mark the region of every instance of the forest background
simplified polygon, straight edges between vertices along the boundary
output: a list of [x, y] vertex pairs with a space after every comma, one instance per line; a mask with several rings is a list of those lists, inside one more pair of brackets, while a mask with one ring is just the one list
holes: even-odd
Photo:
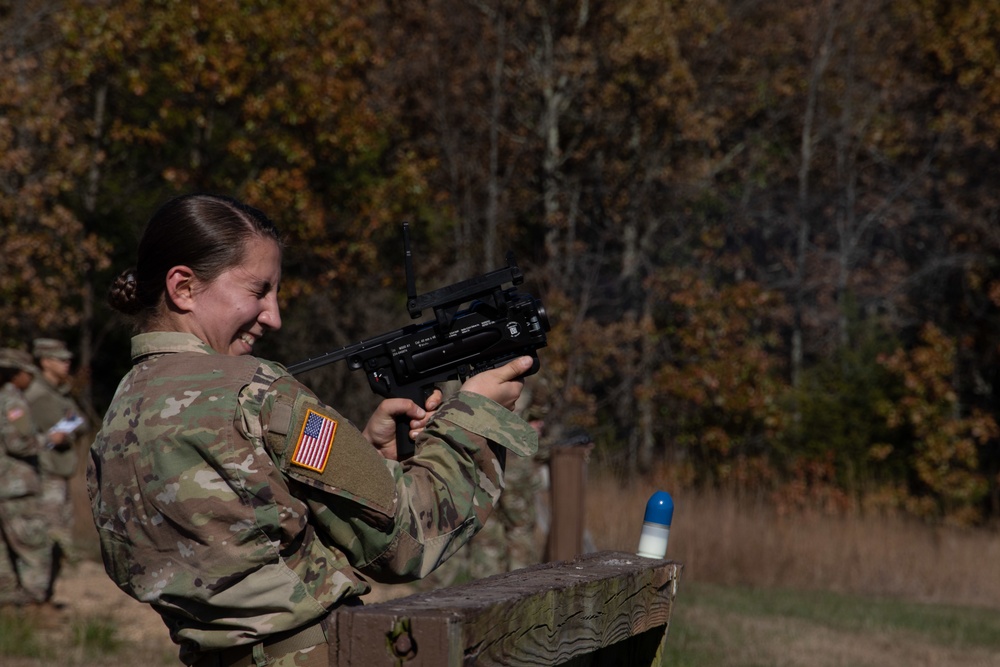
[[[544, 302], [552, 328], [532, 390], [546, 411], [552, 441], [580, 428], [590, 433], [602, 468], [691, 487], [730, 490], [791, 508], [902, 513], [936, 523], [995, 525], [1000, 515], [1000, 433], [995, 409], [1000, 369], [1000, 160], [1000, 4], [989, 0], [645, 0], [205, 1], [5, 0], [0, 12], [0, 344], [24, 347], [35, 336], [64, 337], [77, 352], [80, 402], [98, 420], [128, 365], [128, 331], [103, 302], [111, 278], [131, 263], [142, 226], [159, 204], [179, 192], [210, 191], [234, 195], [266, 211], [286, 234], [282, 332], [260, 342], [259, 355], [291, 363], [407, 324], [400, 223], [411, 222], [419, 292], [500, 267], [513, 249], [530, 291]], [[323, 397], [360, 420], [376, 399], [362, 379], [335, 365], [302, 376]]]

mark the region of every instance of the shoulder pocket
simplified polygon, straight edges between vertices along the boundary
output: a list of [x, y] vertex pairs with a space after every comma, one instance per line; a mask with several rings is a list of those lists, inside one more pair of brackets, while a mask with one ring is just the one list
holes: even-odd
[[273, 450], [280, 458], [280, 466], [288, 476], [357, 502], [386, 516], [393, 517], [395, 512], [396, 494], [395, 480], [384, 459], [351, 422], [336, 411], [305, 394], [300, 394], [292, 405], [276, 402], [267, 437]]

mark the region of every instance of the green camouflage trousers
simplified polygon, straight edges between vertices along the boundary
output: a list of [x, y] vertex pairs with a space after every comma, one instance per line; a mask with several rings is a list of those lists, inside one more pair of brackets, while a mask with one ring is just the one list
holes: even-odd
[[19, 498], [0, 500], [0, 530], [3, 538], [4, 552], [0, 558], [0, 603], [44, 602], [51, 598], [51, 580], [53, 564], [53, 542], [49, 534], [43, 506], [38, 496], [24, 496]]
[[43, 512], [48, 524], [48, 531], [51, 538], [60, 548], [63, 554], [70, 555], [74, 553], [73, 535], [74, 517], [73, 508], [69, 499], [69, 483], [66, 478], [43, 474], [41, 501], [43, 508]]

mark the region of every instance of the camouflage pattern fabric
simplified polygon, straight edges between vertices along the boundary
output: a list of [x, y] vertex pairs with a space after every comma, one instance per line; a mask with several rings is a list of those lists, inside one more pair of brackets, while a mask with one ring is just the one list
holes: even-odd
[[[53, 544], [48, 532], [43, 508], [37, 496], [23, 496], [0, 501], [0, 520], [7, 552], [4, 562], [0, 567], [0, 602], [11, 604], [43, 603], [50, 599], [52, 594], [52, 560]], [[12, 588], [7, 585], [13, 579], [15, 584]]]
[[544, 534], [539, 531], [537, 501], [541, 488], [540, 464], [531, 457], [516, 457], [508, 460], [505, 472], [505, 487], [495, 511], [481, 531], [453, 557], [429, 577], [415, 584], [414, 589], [426, 591], [459, 584], [541, 563]]
[[486, 527], [496, 524], [493, 549], [502, 550], [498, 554], [498, 572], [511, 571], [535, 564], [541, 561], [540, 535], [536, 534], [537, 519], [536, 499], [541, 490], [538, 465], [532, 458], [518, 458], [510, 461], [508, 467], [507, 486], [495, 513], [496, 521], [491, 521]]
[[463, 392], [443, 404], [418, 440], [415, 456], [402, 463], [385, 461], [347, 419], [322, 402], [278, 364], [252, 357], [219, 355], [192, 335], [174, 332], [140, 333], [132, 341], [133, 370], [121, 381], [88, 460], [88, 488], [107, 573], [127, 594], [152, 605], [164, 620], [185, 664], [192, 665], [213, 650], [257, 643], [272, 634], [298, 628], [323, 617], [330, 609], [371, 590], [364, 576], [383, 581], [403, 581], [426, 575], [466, 543], [484, 525], [504, 486], [503, 468], [490, 445], [530, 456], [537, 448], [537, 435], [525, 421], [487, 398]]
[[[413, 583], [412, 588], [416, 591], [427, 591], [459, 584], [536, 564], [542, 561], [547, 527], [543, 525], [543, 501], [546, 465], [541, 457], [543, 442], [540, 438], [538, 449], [533, 457], [519, 457], [508, 459], [505, 471], [505, 489], [491, 518], [479, 533], [454, 556], [428, 577]], [[537, 416], [534, 387], [534, 375], [527, 379], [514, 412], [531, 423]], [[458, 389], [458, 384], [453, 382], [443, 387], [446, 396]]]
[[[82, 412], [70, 395], [68, 387], [54, 387], [43, 376], [38, 375], [24, 393], [31, 408], [33, 418], [40, 431], [46, 432], [63, 419], [71, 416], [82, 417]], [[82, 425], [74, 433], [65, 447], [49, 449], [41, 458], [42, 471], [48, 476], [67, 479], [73, 476], [77, 468], [79, 455], [76, 445], [84, 429]]]
[[[42, 489], [41, 498], [50, 536], [63, 554], [72, 558], [76, 555], [73, 540], [74, 513], [69, 497], [69, 479], [76, 472], [79, 462], [80, 433], [85, 429], [82, 425], [70, 436], [62, 447], [46, 447], [39, 455]], [[46, 380], [44, 376], [38, 375], [24, 393], [38, 428], [45, 433], [63, 419], [72, 416], [80, 417], [82, 412], [69, 394], [69, 387], [55, 387]], [[57, 575], [57, 565], [53, 570], [53, 576]]]
[[0, 602], [9, 603], [40, 602], [47, 600], [51, 594], [50, 584], [52, 543], [47, 536], [43, 511], [39, 501], [41, 486], [37, 457], [44, 444], [44, 439], [38, 433], [23, 393], [10, 382], [0, 388], [0, 531], [3, 537], [3, 552], [0, 556]]
[[12, 498], [38, 494], [40, 490], [37, 457], [44, 445], [44, 439], [39, 435], [23, 393], [12, 384], [7, 382], [0, 390], [0, 498]]

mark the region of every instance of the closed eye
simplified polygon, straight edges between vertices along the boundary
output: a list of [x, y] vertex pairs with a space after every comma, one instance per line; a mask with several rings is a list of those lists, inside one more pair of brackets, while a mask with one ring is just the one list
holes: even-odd
[[265, 282], [259, 286], [255, 292], [255, 294], [258, 299], [262, 299], [264, 298], [273, 291], [276, 291], [270, 282]]

